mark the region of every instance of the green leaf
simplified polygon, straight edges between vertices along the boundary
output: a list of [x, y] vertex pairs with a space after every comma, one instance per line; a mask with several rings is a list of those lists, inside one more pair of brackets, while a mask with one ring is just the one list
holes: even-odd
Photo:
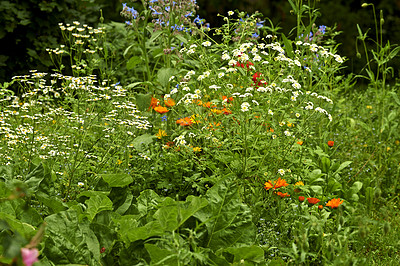
[[87, 210], [86, 211], [89, 216], [89, 220], [92, 221], [96, 214], [102, 211], [107, 210], [112, 210], [113, 208], [113, 204], [111, 200], [105, 195], [101, 193], [98, 194], [93, 196], [85, 202], [87, 206]]
[[284, 44], [284, 47], [286, 52], [289, 57], [293, 57], [293, 51], [292, 42], [288, 39], [287, 38], [284, 33], [280, 34], [282, 35], [282, 39]]
[[152, 98], [151, 94], [137, 94], [136, 97], [136, 105], [141, 112], [149, 110], [151, 102], [151, 98]]
[[172, 200], [171, 198], [167, 198], [161, 205], [160, 209], [157, 210], [154, 216], [159, 222], [164, 231], [172, 231], [176, 230], [187, 220], [192, 216], [199, 210], [206, 206], [208, 203], [206, 199], [192, 196], [188, 196], [185, 203], [177, 201]]
[[142, 135], [137, 137], [133, 140], [132, 144], [136, 150], [140, 151], [138, 152], [143, 152], [149, 144], [151, 144], [156, 137], [156, 136], [149, 134], [144, 134]]
[[363, 185], [363, 183], [359, 181], [355, 181], [357, 182], [354, 182], [351, 188], [352, 192], [354, 193], [358, 193], [361, 189]]
[[161, 202], [163, 198], [161, 197], [156, 193], [152, 190], [149, 189], [147, 190], [142, 191], [137, 199], [137, 209], [140, 216], [141, 217], [145, 216], [146, 215], [151, 211], [156, 209], [159, 203], [160, 202]]
[[209, 204], [197, 212], [194, 216], [204, 223], [206, 225], [208, 233], [204, 246], [216, 250], [220, 248], [236, 247], [243, 245], [250, 245], [254, 243], [256, 235], [256, 228], [252, 221], [252, 216], [248, 206], [241, 202], [238, 191], [238, 187], [232, 178], [226, 177], [209, 189], [206, 194], [206, 199], [208, 200]]
[[124, 187], [132, 183], [133, 182], [133, 178], [128, 174], [123, 173], [120, 173], [116, 174], [99, 174], [103, 179], [110, 187]]
[[47, 223], [46, 232], [46, 238], [44, 250], [44, 255], [52, 262], [58, 265], [65, 264], [101, 265], [100, 260], [100, 247], [96, 236], [90, 228], [89, 223], [86, 219], [79, 221], [77, 212], [73, 210], [69, 210], [54, 214], [45, 218], [45, 222]]
[[128, 61], [126, 66], [127, 70], [129, 70], [133, 69], [136, 65], [141, 63], [142, 62], [142, 58], [139, 56], [135, 56], [131, 57]]
[[134, 242], [138, 240], [145, 240], [151, 237], [157, 236], [161, 236], [164, 234], [164, 230], [161, 227], [160, 223], [157, 221], [152, 221], [141, 227], [137, 227], [138, 223], [135, 216], [131, 215], [126, 215], [114, 221], [119, 225], [119, 229], [118, 233], [123, 241], [127, 244]]
[[145, 244], [146, 249], [149, 253], [151, 260], [151, 265], [178, 265], [178, 261], [177, 256], [173, 251], [168, 250], [159, 248], [159, 247], [153, 244]]
[[340, 173], [340, 171], [344, 169], [344, 168], [348, 166], [353, 162], [351, 161], [346, 161], [344, 162], [343, 162], [335, 172], [334, 174]]
[[169, 84], [169, 79], [178, 72], [177, 69], [173, 68], [162, 68], [158, 70], [157, 76], [159, 83], [163, 86], [167, 86], [168, 82]]
[[258, 265], [264, 262], [265, 262], [264, 255], [264, 251], [261, 247], [252, 245], [254, 246], [251, 246], [241, 247], [235, 248], [231, 247], [224, 250], [225, 251], [230, 253], [234, 255], [234, 259], [233, 262], [236, 263], [240, 263], [242, 260], [246, 262], [246, 265]]
[[310, 187], [316, 194], [321, 195], [323, 194], [323, 191], [321, 186], [310, 186]]

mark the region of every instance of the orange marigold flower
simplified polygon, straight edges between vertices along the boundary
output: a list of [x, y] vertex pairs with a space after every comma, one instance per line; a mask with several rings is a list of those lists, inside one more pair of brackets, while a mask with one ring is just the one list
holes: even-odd
[[227, 115], [232, 114], [232, 112], [224, 107], [222, 110], [223, 114]]
[[327, 207], [331, 207], [332, 209], [337, 208], [343, 203], [343, 200], [340, 200], [340, 198], [336, 198], [338, 199], [333, 199], [329, 201], [328, 202], [326, 205]]
[[159, 100], [153, 97], [152, 96], [150, 104], [150, 108], [153, 109], [157, 106], [158, 106], [159, 102]]
[[154, 110], [159, 113], [162, 114], [167, 113], [169, 110], [165, 107], [161, 106], [157, 106], [153, 108], [155, 109]]
[[323, 205], [319, 205], [318, 208], [320, 210], [324, 209], [323, 208]]
[[298, 141], [297, 144], [302, 145], [303, 145], [303, 141]]
[[222, 96], [223, 101], [226, 101], [228, 103], [232, 102], [234, 100], [233, 97]]
[[188, 126], [193, 124], [193, 119], [192, 121], [191, 117], [187, 117], [179, 119], [175, 122], [178, 124], [182, 126]]
[[271, 189], [271, 188], [275, 190], [276, 189], [281, 187], [285, 187], [289, 185], [290, 184], [287, 184], [285, 180], [280, 178], [279, 176], [278, 180], [274, 181], [269, 180], [269, 181], [264, 184], [265, 189], [267, 190]]
[[168, 107], [172, 107], [175, 106], [176, 103], [175, 102], [172, 98], [167, 98], [169, 99], [164, 100], [164, 104]]
[[334, 141], [328, 141], [327, 143], [329, 147], [333, 147], [334, 145]]
[[278, 192], [275, 193], [282, 198], [286, 197], [290, 197], [291, 196], [287, 193], [283, 193], [278, 191]]
[[299, 198], [298, 198], [300, 202], [302, 202], [306, 199], [305, 198], [304, 196], [299, 196]]
[[320, 200], [316, 198], [307, 198], [308, 202], [311, 204], [317, 204]]

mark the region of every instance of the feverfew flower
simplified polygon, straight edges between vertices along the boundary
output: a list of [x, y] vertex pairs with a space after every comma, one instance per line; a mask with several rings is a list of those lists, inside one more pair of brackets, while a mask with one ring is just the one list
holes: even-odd
[[249, 111], [250, 104], [247, 102], [243, 102], [241, 105], [241, 111], [244, 112]]
[[272, 110], [268, 110], [268, 114], [273, 115], [274, 114]]
[[206, 41], [201, 44], [205, 47], [207, 47], [211, 46], [211, 42], [210, 41]]
[[232, 11], [228, 11], [228, 15], [231, 16], [235, 13]]
[[279, 168], [278, 173], [283, 176], [285, 174], [285, 170], [281, 169], [280, 170]]

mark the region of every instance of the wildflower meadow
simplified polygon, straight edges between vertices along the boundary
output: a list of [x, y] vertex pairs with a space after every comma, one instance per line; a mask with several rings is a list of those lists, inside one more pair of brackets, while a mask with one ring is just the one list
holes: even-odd
[[400, 260], [400, 190], [399, 71], [390, 66], [391, 60], [398, 60], [399, 47], [382, 38], [385, 17], [371, 4], [362, 4], [375, 18], [372, 32], [358, 25], [357, 55], [366, 59], [361, 73], [345, 73], [347, 58], [340, 55], [335, 37], [338, 33], [334, 26], [317, 25], [320, 14], [307, 1], [289, 0], [298, 25], [287, 35], [260, 12], [249, 14], [236, 9], [220, 15], [222, 26], [214, 27], [196, 13], [198, 7], [195, 0], [144, 0], [121, 4], [121, 14], [126, 23], [104, 23], [102, 15], [97, 25], [60, 21], [55, 23], [62, 36], [57, 47], [49, 47], [45, 50], [54, 66], [47, 73], [33, 69], [24, 75], [13, 76], [0, 87], [0, 265], [321, 265], [397, 265]]

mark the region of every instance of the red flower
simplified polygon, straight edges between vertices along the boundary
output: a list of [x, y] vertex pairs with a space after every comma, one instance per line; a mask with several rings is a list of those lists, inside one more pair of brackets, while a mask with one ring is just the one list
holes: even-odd
[[328, 202], [326, 205], [327, 206], [333, 208], [331, 209], [338, 208], [343, 202], [344, 201], [339, 199], [341, 198], [336, 198], [338, 199], [333, 199], [329, 201]]
[[307, 199], [310, 205], [311, 204], [317, 204], [320, 200], [316, 198], [307, 198]]
[[328, 141], [327, 143], [329, 147], [333, 147], [334, 145], [334, 141]]
[[104, 253], [106, 251], [105, 247], [102, 247], [100, 251], [100, 253]]
[[306, 199], [305, 198], [304, 196], [299, 196], [299, 198], [298, 198], [300, 202], [302, 202]]

